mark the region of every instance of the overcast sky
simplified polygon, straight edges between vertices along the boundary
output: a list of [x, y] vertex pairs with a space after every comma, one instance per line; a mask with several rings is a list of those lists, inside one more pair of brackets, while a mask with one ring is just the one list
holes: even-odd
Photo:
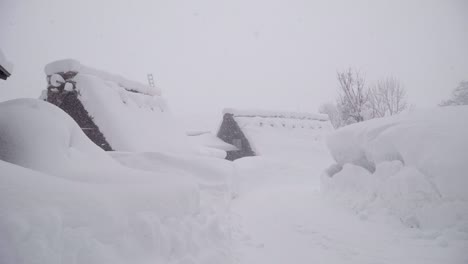
[[316, 111], [321, 102], [334, 101], [337, 87], [336, 71], [352, 66], [365, 74], [368, 83], [387, 76], [399, 78], [407, 89], [410, 103], [420, 107], [434, 106], [447, 97], [460, 81], [468, 79], [468, 0], [329, 1], [291, 0], [144, 0], [137, 1], [108, 0], [0, 0], [0, 48], [15, 66], [13, 74], [7, 82], [0, 82], [0, 101], [17, 97], [37, 97], [46, 86], [43, 66], [56, 59], [74, 58], [89, 66], [122, 75], [146, 83], [146, 73], [153, 73], [175, 114], [184, 118], [187, 122], [209, 124], [220, 118], [222, 108], [227, 107], [301, 111]]

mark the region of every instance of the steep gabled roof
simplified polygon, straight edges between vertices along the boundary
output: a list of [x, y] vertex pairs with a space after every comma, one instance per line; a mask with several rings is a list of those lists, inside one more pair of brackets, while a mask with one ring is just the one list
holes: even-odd
[[[186, 136], [176, 123], [170, 112], [165, 100], [161, 95], [160, 90], [137, 82], [128, 80], [120, 76], [97, 70], [83, 65], [75, 60], [62, 60], [47, 65], [45, 71], [49, 80], [48, 97], [58, 98], [55, 101], [67, 101], [60, 99], [69, 96], [77, 98], [100, 131], [113, 150], [139, 152], [153, 152], [186, 153], [193, 152]], [[60, 106], [60, 102], [57, 104], [63, 109], [67, 107]]]
[[45, 66], [45, 72], [47, 76], [52, 75], [56, 73], [63, 73], [72, 72], [95, 76], [104, 81], [112, 82], [117, 84], [123, 88], [128, 91], [141, 93], [148, 95], [161, 95], [161, 90], [156, 87], [151, 87], [147, 85], [134, 81], [129, 80], [119, 75], [114, 74], [99, 70], [83, 65], [79, 61], [72, 59], [65, 59], [52, 62]]
[[223, 113], [232, 117], [243, 134], [248, 141], [251, 149], [256, 155], [265, 156], [291, 156], [306, 157], [322, 146], [324, 137], [333, 129], [327, 115], [310, 113], [287, 112], [273, 111], [225, 109]]

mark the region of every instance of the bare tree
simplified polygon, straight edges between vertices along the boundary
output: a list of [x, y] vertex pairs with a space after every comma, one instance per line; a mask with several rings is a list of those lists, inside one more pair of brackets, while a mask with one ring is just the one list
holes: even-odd
[[406, 92], [400, 81], [395, 78], [391, 77], [377, 82], [374, 86], [369, 89], [368, 94], [368, 102], [370, 110], [371, 118], [374, 118], [394, 115], [400, 113], [408, 108], [408, 105], [406, 99]]
[[360, 122], [364, 121], [364, 112], [366, 105], [368, 101], [368, 94], [365, 88], [365, 80], [358, 71], [350, 69], [342, 72], [337, 72], [337, 78], [339, 82], [339, 98], [337, 104], [337, 106], [341, 113], [343, 119], [347, 124], [356, 122]]
[[439, 106], [459, 105], [468, 105], [468, 81], [461, 81], [458, 86], [453, 90], [452, 95], [450, 99], [442, 102]]

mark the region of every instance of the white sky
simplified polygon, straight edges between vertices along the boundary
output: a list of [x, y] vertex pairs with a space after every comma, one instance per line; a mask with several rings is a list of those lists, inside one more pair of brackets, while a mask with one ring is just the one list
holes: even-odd
[[326, 1], [296, 0], [116, 0], [0, 0], [0, 48], [15, 66], [13, 74], [7, 82], [0, 82], [0, 101], [17, 97], [37, 97], [46, 86], [43, 66], [56, 59], [74, 58], [92, 67], [123, 75], [128, 78], [146, 82], [146, 74], [152, 72], [174, 112], [190, 123], [211, 124], [221, 119], [221, 111], [223, 107], [253, 108], [315, 112], [321, 103], [334, 100], [337, 86], [336, 71], [351, 66], [365, 72], [368, 83], [390, 75], [400, 79], [407, 89], [410, 102], [419, 107], [433, 106], [449, 96], [451, 90], [462, 80], [468, 80], [468, 0]]

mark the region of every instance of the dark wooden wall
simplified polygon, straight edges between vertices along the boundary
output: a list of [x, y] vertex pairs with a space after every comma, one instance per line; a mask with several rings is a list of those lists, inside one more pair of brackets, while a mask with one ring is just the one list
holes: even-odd
[[[49, 86], [47, 93], [47, 101], [59, 107], [74, 119], [83, 131], [88, 137], [92, 141], [101, 148], [106, 151], [112, 151], [112, 148], [106, 139], [103, 133], [99, 130], [98, 126], [94, 123], [93, 119], [89, 114], [81, 102], [78, 97], [78, 93], [75, 89], [72, 91], [64, 91], [64, 83], [60, 87], [56, 87]], [[68, 73], [66, 74], [62, 74], [65, 80], [75, 77], [76, 73], [71, 75]], [[57, 90], [52, 91], [54, 88]]]
[[239, 144], [235, 144], [237, 139], [240, 143], [240, 149], [235, 151], [228, 151], [226, 159], [231, 160], [231, 161], [240, 158], [248, 156], [256, 156], [250, 145], [248, 140], [235, 120], [233, 114], [226, 113], [223, 117], [223, 121], [218, 132], [217, 136], [222, 140], [227, 143], [234, 145], [239, 145]]

